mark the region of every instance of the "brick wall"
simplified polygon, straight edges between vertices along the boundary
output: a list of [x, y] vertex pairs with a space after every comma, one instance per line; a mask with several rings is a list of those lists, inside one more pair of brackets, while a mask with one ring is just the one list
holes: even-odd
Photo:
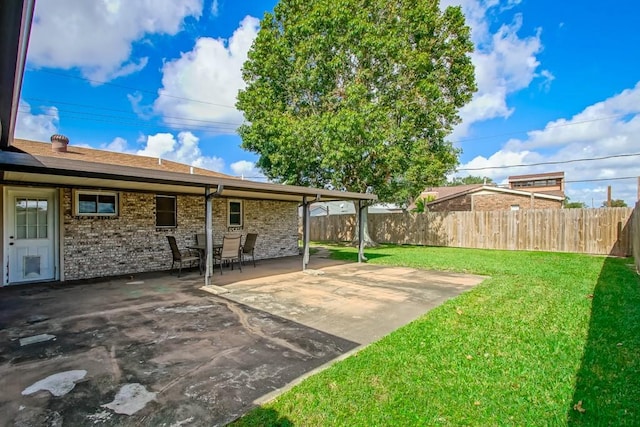
[[429, 204], [429, 211], [434, 212], [462, 211], [471, 211], [471, 197], [469, 194], [453, 198], [440, 202]]
[[[473, 210], [477, 211], [510, 210], [512, 205], [518, 205], [521, 210], [532, 208], [530, 196], [501, 193], [499, 194], [473, 195]], [[539, 198], [535, 198], [533, 209], [560, 209], [562, 205], [560, 201]]]
[[[204, 198], [197, 196], [177, 196], [178, 224], [176, 228], [164, 229], [155, 227], [155, 194], [119, 192], [119, 215], [115, 218], [93, 217], [77, 217], [73, 215], [72, 190], [65, 188], [63, 200], [63, 251], [65, 280], [71, 280], [129, 274], [168, 269], [171, 265], [171, 255], [166, 235], [174, 235], [180, 248], [195, 242], [195, 234], [204, 232], [205, 212]], [[260, 201], [246, 200], [244, 204], [244, 225], [241, 233], [255, 232], [259, 234], [255, 249], [256, 259], [298, 255], [297, 230], [297, 202]], [[221, 242], [223, 234], [227, 231], [227, 199], [215, 199], [213, 207], [214, 242]]]

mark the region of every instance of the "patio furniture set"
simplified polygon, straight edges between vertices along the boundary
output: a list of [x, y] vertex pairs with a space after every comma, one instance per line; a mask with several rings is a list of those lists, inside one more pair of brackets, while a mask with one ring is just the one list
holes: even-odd
[[[242, 265], [249, 256], [250, 256], [255, 269], [255, 246], [258, 234], [254, 233], [248, 233], [243, 244], [241, 234], [230, 234], [223, 236], [223, 240], [221, 244], [214, 244], [212, 248], [213, 252], [214, 268], [216, 263], [220, 265], [220, 272], [222, 275], [222, 265], [230, 265], [232, 270], [235, 261], [242, 272]], [[177, 263], [178, 269], [178, 277], [180, 277], [183, 264], [187, 264], [192, 268], [196, 262], [202, 275], [206, 260], [206, 236], [203, 232], [196, 235], [196, 244], [187, 246], [185, 250], [180, 250], [176, 241], [175, 236], [167, 235], [167, 237], [172, 254], [172, 265], [170, 271], [173, 275], [174, 267]]]

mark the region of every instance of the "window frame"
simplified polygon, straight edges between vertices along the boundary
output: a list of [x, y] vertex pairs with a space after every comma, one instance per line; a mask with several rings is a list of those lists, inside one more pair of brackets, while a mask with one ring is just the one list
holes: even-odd
[[[227, 227], [243, 227], [244, 223], [244, 213], [243, 200], [237, 199], [227, 199]], [[232, 211], [231, 210], [231, 203], [238, 203], [240, 207], [240, 213], [239, 211], [240, 218], [239, 223], [232, 223], [231, 220]], [[233, 212], [234, 214], [238, 214], [237, 212]]]
[[[177, 221], [177, 195], [160, 194], [156, 194], [154, 199], [155, 205], [155, 224], [156, 228], [160, 228], [165, 229], [175, 228], [178, 226]], [[173, 199], [173, 225], [162, 225], [158, 223], [158, 198]], [[160, 212], [172, 212], [167, 210], [163, 210]]]
[[[119, 192], [96, 190], [74, 190], [73, 201], [74, 199], [74, 215], [78, 217], [118, 217], [120, 212], [119, 199]], [[88, 195], [96, 197], [96, 212], [80, 212], [80, 195]], [[99, 203], [98, 196], [114, 196], [114, 212], [99, 212]]]

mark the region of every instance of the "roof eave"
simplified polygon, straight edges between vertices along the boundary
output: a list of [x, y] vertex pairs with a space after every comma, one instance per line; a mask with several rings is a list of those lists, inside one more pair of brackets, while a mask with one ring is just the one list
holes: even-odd
[[244, 191], [255, 193], [276, 194], [313, 198], [319, 200], [329, 199], [336, 200], [358, 200], [373, 201], [377, 200], [377, 196], [373, 194], [346, 192], [332, 190], [258, 182], [239, 179], [153, 170], [128, 166], [104, 164], [44, 156], [35, 156], [28, 154], [3, 151], [0, 154], [0, 170], [30, 173], [46, 174], [54, 176], [105, 179], [118, 181], [139, 182], [170, 185], [177, 185], [203, 188], [221, 185], [227, 190]]

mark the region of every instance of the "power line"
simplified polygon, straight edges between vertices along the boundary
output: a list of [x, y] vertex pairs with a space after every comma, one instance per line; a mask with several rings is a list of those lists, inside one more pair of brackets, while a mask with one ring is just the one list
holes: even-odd
[[[25, 97], [26, 100], [43, 102], [53, 104], [58, 104], [89, 108], [92, 109], [108, 111], [119, 112], [129, 114], [133, 113], [131, 111], [119, 109], [83, 104], [63, 101], [59, 101], [47, 99], [32, 97]], [[201, 122], [209, 124], [223, 124], [228, 125], [239, 126], [243, 124], [243, 123], [217, 121], [197, 119], [175, 116], [170, 116], [162, 115], [162, 118], [166, 118], [180, 120], [190, 121]], [[66, 110], [68, 112], [74, 112], [70, 111]], [[58, 110], [61, 111], [66, 111], [64, 110]], [[85, 112], [88, 114], [90, 112]]]
[[[576, 122], [573, 122], [555, 125], [545, 127], [545, 129], [551, 129], [565, 127], [598, 121], [608, 120], [611, 119], [626, 116], [630, 114], [637, 114], [635, 113], [622, 113], [618, 114], [609, 116], [595, 118]], [[457, 141], [451, 141], [455, 143], [489, 139], [518, 134], [525, 132], [531, 132], [531, 130], [521, 130], [519, 131], [515, 131], [499, 134], [485, 136], [479, 137], [458, 139]]]
[[[72, 114], [78, 114], [87, 116], [92, 117], [102, 117], [132, 121], [146, 122], [145, 120], [141, 119], [136, 116], [117, 116], [110, 114], [102, 114], [85, 111], [64, 110], [58, 109], [59, 112], [67, 113]], [[233, 130], [241, 124], [236, 125], [232, 123], [216, 122], [211, 122], [204, 120], [181, 118], [176, 119], [179, 120], [192, 121], [201, 122], [205, 123], [201, 125], [197, 123], [192, 124], [196, 126], [204, 126], [204, 124], [211, 124], [219, 127], [223, 126], [227, 127], [230, 126]], [[169, 119], [173, 117], [165, 116], [164, 115], [163, 120], [167, 123], [176, 124], [181, 124], [178, 122], [169, 122], [165, 119]], [[185, 123], [186, 126], [190, 126], [191, 124]], [[20, 110], [21, 112], [25, 112], [25, 110]], [[53, 114], [51, 113], [45, 113], [48, 114]]]
[[495, 169], [503, 169], [523, 167], [527, 167], [545, 165], [551, 165], [571, 163], [587, 161], [605, 160], [606, 159], [628, 157], [636, 156], [640, 156], [640, 153], [630, 153], [626, 154], [623, 154], [589, 158], [575, 159], [559, 161], [552, 161], [535, 163], [527, 164], [523, 164], [500, 166], [492, 166], [473, 168], [462, 168], [456, 170], [458, 171], [475, 171]]
[[[38, 71], [69, 78], [87, 81], [91, 83], [107, 85], [124, 89], [151, 94], [155, 96], [161, 96], [176, 99], [220, 107], [234, 109], [237, 107], [207, 101], [171, 95], [146, 89], [142, 89], [106, 81], [99, 80], [57, 72], [51, 70], [39, 69]], [[37, 70], [29, 69], [29, 71], [35, 71]]]
[[[123, 85], [107, 81], [92, 79], [44, 69], [38, 71], [64, 77], [87, 81], [91, 83], [102, 84], [145, 93], [151, 94], [155, 96], [161, 96], [181, 100], [215, 106], [232, 109], [236, 109], [236, 107], [231, 105], [216, 103], [190, 98], [171, 95], [165, 93]], [[620, 113], [620, 114], [567, 123], [548, 126], [544, 130], [571, 126], [622, 117], [636, 113]], [[531, 131], [529, 129], [525, 130], [515, 131], [499, 134], [490, 135], [479, 137], [459, 139], [451, 142], [456, 143], [490, 139], [517, 134]], [[36, 71], [33, 68], [28, 71]]]
[[637, 176], [628, 176], [626, 177], [606, 178], [593, 179], [579, 180], [575, 180], [565, 181], [565, 183], [575, 183], [594, 182], [608, 181], [623, 180], [634, 179], [634, 180], [638, 178]]
[[[161, 125], [145, 121], [126, 118], [123, 117], [122, 120], [115, 120], [112, 118], [101, 118], [91, 113], [80, 113], [84, 115], [66, 115], [65, 118], [79, 120], [114, 124], [122, 126], [137, 128], [145, 128], [156, 129]], [[235, 131], [236, 127], [214, 126], [208, 126], [193, 124], [170, 122], [166, 122], [166, 126], [176, 126], [191, 130], [195, 130], [217, 132], [230, 132]], [[41, 115], [59, 118], [60, 117], [56, 114], [55, 114], [45, 112], [38, 114]], [[30, 112], [27, 110], [19, 109], [19, 112]], [[89, 117], [86, 115], [91, 115], [94, 117]]]

